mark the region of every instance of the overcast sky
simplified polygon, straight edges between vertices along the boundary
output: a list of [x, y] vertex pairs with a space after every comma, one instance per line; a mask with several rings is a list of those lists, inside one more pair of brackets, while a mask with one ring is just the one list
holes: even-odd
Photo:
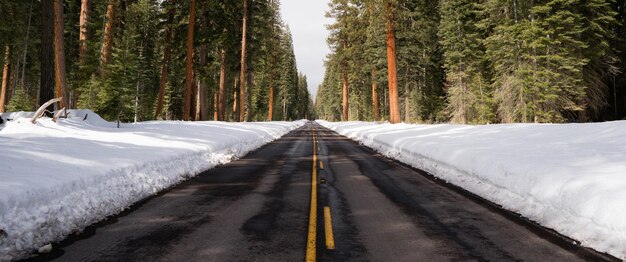
[[284, 22], [288, 24], [292, 33], [298, 70], [307, 76], [309, 89], [314, 99], [319, 85], [323, 82], [324, 68], [323, 62], [329, 50], [326, 40], [328, 34], [325, 25], [330, 24], [332, 20], [325, 18], [325, 13], [328, 8], [328, 0], [281, 0], [281, 12]]

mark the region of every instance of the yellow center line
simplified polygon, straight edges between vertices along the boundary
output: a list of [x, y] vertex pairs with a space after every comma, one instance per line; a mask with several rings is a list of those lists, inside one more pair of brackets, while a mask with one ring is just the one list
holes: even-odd
[[313, 166], [312, 170], [311, 191], [311, 196], [310, 211], [308, 233], [307, 242], [306, 257], [306, 261], [316, 261], [316, 241], [317, 219], [317, 163], [316, 140], [315, 131], [312, 127], [313, 149]]
[[331, 216], [330, 209], [327, 205], [324, 209], [325, 228], [326, 244], [327, 249], [331, 250], [335, 250], [335, 245], [332, 226], [332, 220]]

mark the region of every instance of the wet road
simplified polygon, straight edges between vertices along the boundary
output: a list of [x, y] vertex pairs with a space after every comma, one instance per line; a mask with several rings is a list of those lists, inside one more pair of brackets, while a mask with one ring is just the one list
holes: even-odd
[[370, 150], [313, 122], [304, 126], [234, 162], [212, 169], [159, 195], [135, 205], [128, 211], [91, 227], [83, 232], [55, 245], [52, 253], [31, 259], [37, 261], [300, 261], [307, 259], [323, 261], [519, 261], [577, 261], [606, 259], [586, 249], [575, 246], [492, 205], [429, 177], [422, 172], [385, 158]]

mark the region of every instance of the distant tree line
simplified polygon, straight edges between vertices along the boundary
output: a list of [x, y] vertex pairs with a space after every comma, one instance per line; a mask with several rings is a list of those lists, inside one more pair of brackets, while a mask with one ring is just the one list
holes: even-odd
[[[626, 0], [506, 0], [331, 0], [328, 16], [336, 21], [327, 27], [332, 31], [328, 41], [332, 51], [326, 60], [326, 74], [316, 97], [316, 111], [320, 118], [331, 120], [373, 120], [394, 119], [394, 105], [405, 122], [445, 122], [477, 124], [523, 122], [581, 122], [623, 119], [626, 115]], [[397, 64], [397, 90], [389, 86], [388, 62], [389, 18], [392, 18]], [[397, 92], [398, 99], [394, 102], [393, 92]]]
[[307, 90], [306, 78], [297, 71], [291, 33], [280, 17], [278, 0], [240, 0], [236, 1], [198, 0], [177, 1], [173, 0], [0, 0], [0, 46], [3, 50], [0, 62], [3, 67], [0, 95], [0, 111], [31, 111], [52, 97], [63, 97], [62, 101], [55, 108], [90, 108], [110, 120], [137, 121], [158, 119], [249, 121], [272, 120], [290, 120], [312, 117], [312, 101]]

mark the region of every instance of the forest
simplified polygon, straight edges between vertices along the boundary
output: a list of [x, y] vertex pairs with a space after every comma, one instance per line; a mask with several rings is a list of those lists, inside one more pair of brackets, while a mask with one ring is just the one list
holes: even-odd
[[[556, 123], [619, 120], [626, 116], [626, 17], [624, 13], [626, 1], [620, 0], [331, 0], [330, 9], [326, 15], [336, 21], [328, 26], [331, 52], [326, 61], [326, 72], [316, 98], [316, 112], [319, 118], [330, 120], [390, 120], [394, 122], [426, 123], [447, 122], [466, 124], [512, 123], [517, 122]], [[390, 63], [390, 40], [395, 59]]]
[[298, 72], [290, 29], [281, 19], [278, 0], [242, 0], [238, 1], [196, 0], [0, 0], [0, 45], [2, 52], [0, 63], [3, 67], [0, 100], [0, 111], [33, 111], [45, 102], [56, 97], [63, 97], [51, 110], [80, 108], [93, 110], [107, 120], [140, 121], [159, 119], [178, 120], [264, 121], [291, 120], [313, 117], [313, 102], [308, 92], [306, 76]]

